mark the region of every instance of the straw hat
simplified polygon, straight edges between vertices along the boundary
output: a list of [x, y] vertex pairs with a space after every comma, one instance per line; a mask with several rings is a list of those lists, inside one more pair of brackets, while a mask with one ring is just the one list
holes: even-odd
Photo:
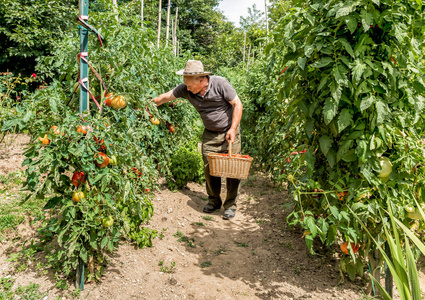
[[188, 60], [186, 63], [185, 68], [176, 72], [177, 75], [190, 76], [199, 76], [208, 75], [212, 73], [210, 72], [204, 72], [204, 68], [202, 62], [197, 60]]

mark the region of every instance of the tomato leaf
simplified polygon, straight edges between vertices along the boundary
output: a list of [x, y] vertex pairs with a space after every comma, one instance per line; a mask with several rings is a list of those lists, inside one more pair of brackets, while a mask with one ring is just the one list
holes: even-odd
[[370, 95], [367, 97], [363, 98], [360, 105], [360, 109], [362, 112], [370, 107], [376, 100], [373, 96], [374, 95]]
[[337, 228], [336, 225], [333, 224], [329, 226], [329, 228], [327, 238], [327, 246], [328, 246], [332, 245], [335, 241], [336, 236], [337, 232]]
[[341, 112], [338, 119], [338, 133], [342, 132], [346, 127], [352, 123], [352, 115], [348, 109], [344, 108]]
[[355, 280], [356, 270], [355, 265], [354, 267], [354, 262], [348, 262], [346, 267], [347, 271], [347, 273], [349, 276], [350, 280], [354, 281]]
[[43, 210], [54, 208], [56, 205], [57, 204], [59, 203], [62, 198], [63, 197], [54, 197], [50, 199], [43, 208]]
[[342, 44], [349, 55], [353, 58], [355, 58], [354, 50], [353, 49], [346, 39], [345, 38], [341, 38], [337, 40]]
[[378, 124], [382, 124], [390, 113], [390, 110], [387, 104], [382, 101], [379, 101], [379, 99], [376, 103], [377, 121]]
[[323, 113], [325, 124], [328, 125], [336, 115], [338, 106], [338, 102], [336, 101], [332, 98], [328, 98], [325, 100], [325, 104], [323, 109]]
[[369, 30], [370, 30], [370, 25], [372, 24], [372, 20], [373, 18], [372, 14], [363, 9], [362, 8], [360, 15], [362, 22], [363, 28], [365, 32]]
[[108, 242], [108, 238], [106, 237], [104, 237], [101, 242], [100, 247], [101, 245], [101, 249], [102, 249], [106, 246]]
[[326, 154], [328, 153], [330, 148], [332, 147], [333, 141], [329, 136], [325, 135], [324, 135], [319, 139], [320, 147], [324, 155], [328, 155]]
[[365, 69], [366, 69], [366, 65], [359, 59], [357, 59], [354, 61], [354, 65], [352, 69], [353, 73], [353, 78], [355, 83], [358, 83], [360, 80]]
[[322, 58], [318, 61], [312, 64], [311, 63], [311, 67], [316, 68], [322, 68], [328, 65], [333, 61], [332, 58], [328, 57], [323, 57], [325, 58]]
[[348, 30], [349, 28], [351, 35], [357, 29], [357, 25], [358, 23], [355, 17], [351, 15], [350, 15], [345, 18], [345, 23], [347, 24]]
[[91, 247], [96, 250], [98, 250], [98, 246], [97, 239], [98, 237], [93, 231], [90, 235], [90, 242], [89, 242]]
[[80, 253], [79, 256], [83, 261], [85, 263], [87, 263], [87, 251], [85, 247], [81, 247]]
[[306, 57], [302, 57], [304, 58], [299, 58], [297, 61], [298, 64], [301, 69], [304, 70], [304, 69], [307, 59]]
[[108, 245], [108, 250], [111, 252], [113, 252], [114, 248], [113, 243], [111, 240], [109, 240]]
[[310, 216], [308, 218], [307, 216], [306, 224], [311, 233], [313, 238], [315, 237], [317, 233], [317, 229], [314, 218]]

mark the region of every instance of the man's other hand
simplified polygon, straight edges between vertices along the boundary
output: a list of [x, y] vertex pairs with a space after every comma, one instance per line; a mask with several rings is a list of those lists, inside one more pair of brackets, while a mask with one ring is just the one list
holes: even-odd
[[233, 144], [235, 140], [235, 137], [236, 133], [235, 129], [229, 129], [226, 135], [226, 140], [230, 142], [229, 143]]

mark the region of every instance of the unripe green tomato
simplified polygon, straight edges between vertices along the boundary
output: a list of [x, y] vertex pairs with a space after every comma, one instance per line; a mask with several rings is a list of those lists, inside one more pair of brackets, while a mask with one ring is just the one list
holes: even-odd
[[111, 155], [113, 156], [109, 157], [109, 164], [112, 165], [117, 165], [117, 159], [115, 155]]
[[414, 220], [418, 220], [422, 219], [422, 216], [419, 210], [419, 209], [416, 208], [414, 212], [409, 212], [408, 211], [407, 216], [410, 218]]
[[404, 206], [404, 207], [406, 211], [406, 212], [411, 213], [415, 211], [415, 207], [411, 205], [408, 205]]
[[379, 160], [380, 165], [381, 167], [381, 171], [378, 176], [378, 177], [382, 178], [386, 178], [387, 177], [391, 174], [392, 170], [392, 164], [388, 157], [381, 157]]
[[102, 222], [102, 223], [104, 227], [108, 228], [112, 226], [114, 222], [114, 218], [113, 220], [112, 216], [107, 216], [109, 217], [104, 218]]

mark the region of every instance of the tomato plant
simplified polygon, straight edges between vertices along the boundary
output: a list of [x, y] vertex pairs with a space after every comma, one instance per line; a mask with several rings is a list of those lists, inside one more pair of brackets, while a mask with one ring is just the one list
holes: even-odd
[[384, 242], [381, 229], [387, 223], [381, 218], [387, 208], [388, 198], [393, 211], [406, 224], [412, 223], [414, 215], [405, 211], [405, 205], [416, 207], [415, 200], [423, 201], [424, 172], [413, 167], [424, 164], [421, 141], [424, 134], [423, 114], [425, 99], [424, 68], [422, 64], [424, 43], [423, 10], [419, 3], [410, 1], [363, 1], [354, 3], [339, 1], [313, 1], [306, 6], [303, 1], [291, 1], [291, 10], [277, 22], [272, 41], [266, 48], [265, 62], [260, 62], [250, 70], [253, 74], [247, 81], [246, 94], [251, 98], [245, 119], [249, 128], [248, 138], [254, 154], [259, 156], [261, 165], [272, 174], [272, 178], [279, 183], [287, 182], [295, 207], [288, 217], [289, 224], [301, 226], [311, 233], [304, 237], [310, 251], [314, 252], [312, 240], [317, 239], [329, 248], [341, 238], [349, 243], [366, 245], [356, 252], [357, 260], [353, 254], [343, 260], [343, 268], [353, 280], [355, 275], [375, 246], [352, 215], [353, 211], [358, 216], [380, 243]]

